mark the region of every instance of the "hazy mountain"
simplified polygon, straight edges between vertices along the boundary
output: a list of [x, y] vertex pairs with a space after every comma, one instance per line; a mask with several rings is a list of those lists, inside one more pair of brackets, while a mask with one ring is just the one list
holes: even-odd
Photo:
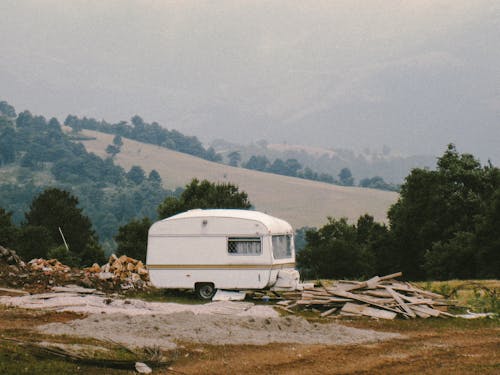
[[429, 155], [419, 155], [407, 156], [394, 154], [387, 145], [380, 150], [365, 148], [362, 153], [344, 149], [325, 149], [317, 147], [309, 147], [300, 145], [278, 144], [270, 144], [263, 140], [244, 145], [218, 139], [211, 142], [211, 147], [223, 156], [224, 161], [228, 162], [228, 155], [235, 150], [240, 153], [242, 164], [254, 155], [267, 157], [271, 162], [275, 159], [279, 158], [283, 160], [290, 159], [296, 159], [304, 168], [308, 167], [318, 173], [326, 173], [336, 178], [343, 168], [349, 168], [354, 176], [356, 185], [361, 179], [380, 176], [387, 182], [400, 185], [413, 168], [426, 168], [435, 169], [437, 158]]
[[441, 154], [448, 142], [455, 142], [462, 152], [471, 152], [485, 160], [500, 161], [500, 91], [500, 3], [496, 1], [422, 0], [411, 2], [389, 1], [272, 1], [268, 2], [232, 1], [202, 2], [194, 1], [110, 1], [17, 0], [0, 2], [0, 46], [0, 97], [20, 109], [27, 108], [63, 118], [69, 113], [117, 121], [140, 113], [148, 121], [157, 121], [167, 127], [198, 136], [206, 142], [219, 138], [241, 143], [264, 139], [270, 142], [362, 150], [367, 147], [380, 149], [384, 144], [403, 154]]

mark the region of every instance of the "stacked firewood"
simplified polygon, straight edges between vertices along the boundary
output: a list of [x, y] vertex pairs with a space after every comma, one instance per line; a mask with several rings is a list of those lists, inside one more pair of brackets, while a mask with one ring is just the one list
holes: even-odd
[[28, 262], [29, 268], [33, 271], [42, 271], [48, 273], [48, 274], [56, 272], [64, 272], [69, 273], [72, 269], [68, 266], [63, 264], [56, 259], [51, 259], [47, 260], [42, 258], [35, 258]]
[[446, 311], [451, 304], [441, 295], [421, 289], [410, 283], [394, 280], [403, 274], [401, 272], [381, 277], [376, 276], [364, 282], [341, 280], [330, 286], [323, 285], [319, 286], [304, 284], [302, 293], [282, 293], [281, 297], [286, 299], [276, 303], [281, 308], [289, 312], [299, 308], [308, 308], [318, 312], [323, 317], [335, 314], [346, 316], [367, 316], [375, 318], [390, 319], [401, 317], [406, 319], [436, 317], [454, 317]]
[[143, 289], [150, 286], [149, 273], [142, 261], [128, 257], [124, 255], [118, 257], [112, 253], [107, 263], [102, 266], [95, 264], [90, 267], [84, 269], [84, 272], [101, 280], [109, 280], [121, 288], [119, 289]]

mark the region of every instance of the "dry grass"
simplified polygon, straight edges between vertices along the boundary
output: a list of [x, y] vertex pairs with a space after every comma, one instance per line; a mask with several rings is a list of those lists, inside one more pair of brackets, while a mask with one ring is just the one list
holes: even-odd
[[[295, 227], [324, 225], [328, 216], [339, 218], [344, 216], [354, 222], [361, 215], [368, 213], [374, 216], [376, 220], [385, 222], [387, 210], [397, 199], [398, 193], [362, 188], [337, 186], [324, 183], [248, 170], [211, 162], [156, 146], [125, 139], [122, 151], [115, 157], [116, 163], [128, 170], [134, 165], [139, 165], [147, 172], [155, 168], [160, 174], [164, 182], [164, 186], [170, 189], [185, 185], [194, 177], [211, 181], [236, 183], [243, 191], [248, 193], [251, 201], [257, 209], [287, 220]], [[102, 157], [106, 156], [105, 149], [112, 141], [113, 135], [86, 130], [82, 133], [97, 139], [82, 142], [88, 150]]]

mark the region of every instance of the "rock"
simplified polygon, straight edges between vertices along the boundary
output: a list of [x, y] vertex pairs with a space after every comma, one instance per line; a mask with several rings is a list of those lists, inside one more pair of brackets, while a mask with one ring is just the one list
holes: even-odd
[[144, 363], [140, 362], [136, 362], [135, 364], [135, 368], [138, 373], [141, 373], [148, 374], [152, 373], [152, 369]]

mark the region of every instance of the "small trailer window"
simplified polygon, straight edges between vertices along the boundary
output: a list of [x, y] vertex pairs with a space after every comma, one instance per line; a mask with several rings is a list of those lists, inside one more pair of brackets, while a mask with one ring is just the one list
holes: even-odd
[[261, 241], [261, 237], [254, 237], [234, 238], [229, 237], [228, 240], [228, 253], [234, 255], [260, 255], [262, 252]]
[[288, 258], [292, 256], [291, 243], [291, 235], [276, 235], [272, 237], [273, 255], [275, 259], [279, 259]]

